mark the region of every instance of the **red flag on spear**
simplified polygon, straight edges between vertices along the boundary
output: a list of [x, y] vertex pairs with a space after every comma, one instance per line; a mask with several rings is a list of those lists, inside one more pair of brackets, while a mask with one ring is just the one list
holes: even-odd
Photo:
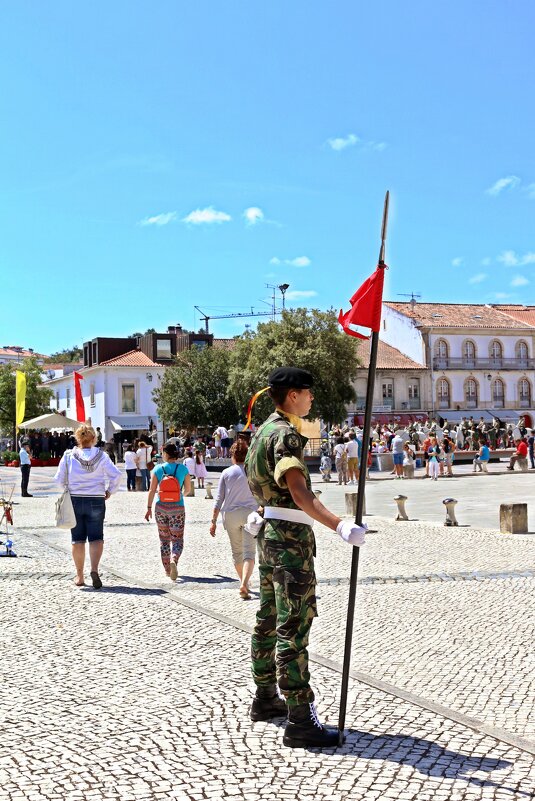
[[76, 417], [77, 421], [81, 422], [85, 422], [86, 418], [85, 413], [85, 408], [80, 382], [84, 377], [79, 373], [73, 372], [75, 387], [76, 413]]
[[[374, 386], [380, 327], [385, 264], [384, 260], [385, 252], [389, 202], [389, 191], [385, 195], [381, 236], [381, 245], [377, 269], [362, 285], [351, 298], [351, 309], [344, 314], [341, 310], [338, 319], [345, 333], [351, 336], [365, 339], [366, 337], [349, 328], [350, 324], [368, 327], [372, 329], [362, 446], [360, 457], [360, 471], [358, 484], [355, 523], [360, 526], [362, 522], [366, 476], [374, 392]], [[353, 545], [348, 601], [339, 715], [339, 745], [343, 743], [349, 681], [353, 630], [359, 559], [359, 547]]]
[[381, 312], [385, 265], [380, 263], [375, 271], [361, 286], [350, 299], [351, 309], [345, 313], [341, 310], [338, 317], [338, 321], [346, 334], [359, 338], [366, 339], [367, 337], [349, 328], [350, 325], [357, 325], [369, 328], [374, 332], [380, 332]]

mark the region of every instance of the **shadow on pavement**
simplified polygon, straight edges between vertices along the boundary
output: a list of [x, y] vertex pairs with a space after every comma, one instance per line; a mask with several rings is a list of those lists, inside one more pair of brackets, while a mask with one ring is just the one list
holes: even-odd
[[177, 585], [181, 583], [188, 583], [190, 582], [202, 584], [217, 584], [228, 583], [237, 584], [239, 579], [218, 574], [215, 575], [215, 576], [209, 577], [203, 576], [197, 577], [182, 575], [177, 578]]
[[83, 592], [89, 591], [93, 593], [106, 594], [120, 594], [144, 596], [158, 596], [167, 595], [166, 590], [160, 589], [140, 588], [133, 586], [123, 586], [119, 585], [109, 586], [104, 586], [98, 590], [96, 590], [89, 585], [79, 588]]
[[[480, 787], [491, 787], [500, 788], [517, 795], [532, 798], [532, 794], [486, 779], [473, 776], [475, 772], [490, 772], [511, 767], [513, 763], [503, 759], [474, 756], [447, 749], [434, 742], [406, 735], [375, 735], [355, 729], [346, 729], [346, 741], [343, 746], [332, 751], [332, 754], [353, 756], [363, 759], [376, 759], [411, 766], [424, 775], [455, 780], [463, 780], [472, 785]], [[317, 749], [306, 749], [312, 751]]]

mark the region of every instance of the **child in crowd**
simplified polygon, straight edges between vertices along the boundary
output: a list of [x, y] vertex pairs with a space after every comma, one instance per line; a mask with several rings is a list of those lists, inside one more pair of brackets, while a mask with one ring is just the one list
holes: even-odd
[[197, 488], [204, 488], [204, 480], [208, 475], [206, 467], [204, 463], [202, 452], [200, 450], [196, 450], [195, 455], [195, 475], [197, 479]]

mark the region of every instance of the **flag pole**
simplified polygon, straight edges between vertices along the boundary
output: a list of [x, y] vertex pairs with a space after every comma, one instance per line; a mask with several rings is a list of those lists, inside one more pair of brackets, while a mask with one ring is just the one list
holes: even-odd
[[[362, 525], [370, 434], [379, 336], [379, 331], [372, 332], [366, 398], [364, 424], [359, 476], [355, 522], [358, 525]], [[350, 667], [357, 583], [360, 548], [353, 545], [349, 591], [344, 652], [338, 728], [339, 732], [339, 745], [343, 745]], [[385, 251], [389, 202], [389, 190], [385, 196], [381, 235], [381, 245], [378, 264], [378, 269], [385, 269]]]

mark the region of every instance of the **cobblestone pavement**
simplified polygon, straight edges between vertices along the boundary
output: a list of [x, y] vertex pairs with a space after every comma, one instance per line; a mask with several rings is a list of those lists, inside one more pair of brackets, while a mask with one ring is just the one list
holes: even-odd
[[[490, 727], [535, 740], [534, 599], [535, 538], [500, 535], [493, 531], [468, 528], [449, 529], [424, 522], [398, 523], [383, 518], [369, 517], [367, 522], [376, 529], [362, 553], [352, 664], [356, 676], [371, 680], [376, 688], [386, 681], [397, 696], [415, 695], [411, 700], [432, 710], [435, 703], [448, 708], [444, 713], [455, 719], [464, 714], [481, 722], [480, 730]], [[180, 576], [174, 588], [162, 575], [155, 527], [141, 521], [147, 495], [119, 493], [108, 504], [105, 562], [111, 570], [147, 586], [163, 589], [197, 609], [229, 620], [233, 625], [247, 629], [253, 624], [256, 603], [239, 600], [226, 534], [220, 530], [213, 541], [206, 530], [212, 504], [198, 491], [195, 498], [187, 500], [187, 541], [179, 569]], [[314, 623], [310, 647], [320, 660], [337, 668], [342, 659], [350, 553], [337, 536], [317, 526], [320, 618]], [[16, 523], [47, 542], [68, 548], [68, 534], [52, 528], [53, 504], [52, 496], [29, 499], [15, 508]], [[342, 505], [340, 488], [326, 487], [325, 497], [330, 506]], [[38, 480], [43, 494], [50, 494], [50, 479], [43, 470]], [[522, 483], [526, 476], [507, 476]], [[466, 478], [474, 487], [479, 478]]]
[[[180, 603], [160, 588], [142, 588], [104, 571], [105, 589], [74, 588], [70, 556], [43, 543], [44, 534], [19, 532], [16, 537], [20, 558], [0, 560], [2, 600], [0, 607], [0, 637], [3, 684], [0, 717], [3, 745], [0, 751], [0, 801], [65, 801], [201, 799], [314, 799], [318, 801], [367, 800], [527, 799], [535, 797], [535, 756], [391, 694], [354, 680], [350, 684], [346, 742], [342, 748], [326, 751], [285, 749], [282, 745], [282, 722], [250, 724], [247, 713], [252, 693], [248, 661], [248, 634]], [[313, 665], [320, 714], [331, 724], [337, 724], [339, 674], [325, 666]], [[148, 547], [137, 557], [150, 563], [154, 531], [147, 527]]]

